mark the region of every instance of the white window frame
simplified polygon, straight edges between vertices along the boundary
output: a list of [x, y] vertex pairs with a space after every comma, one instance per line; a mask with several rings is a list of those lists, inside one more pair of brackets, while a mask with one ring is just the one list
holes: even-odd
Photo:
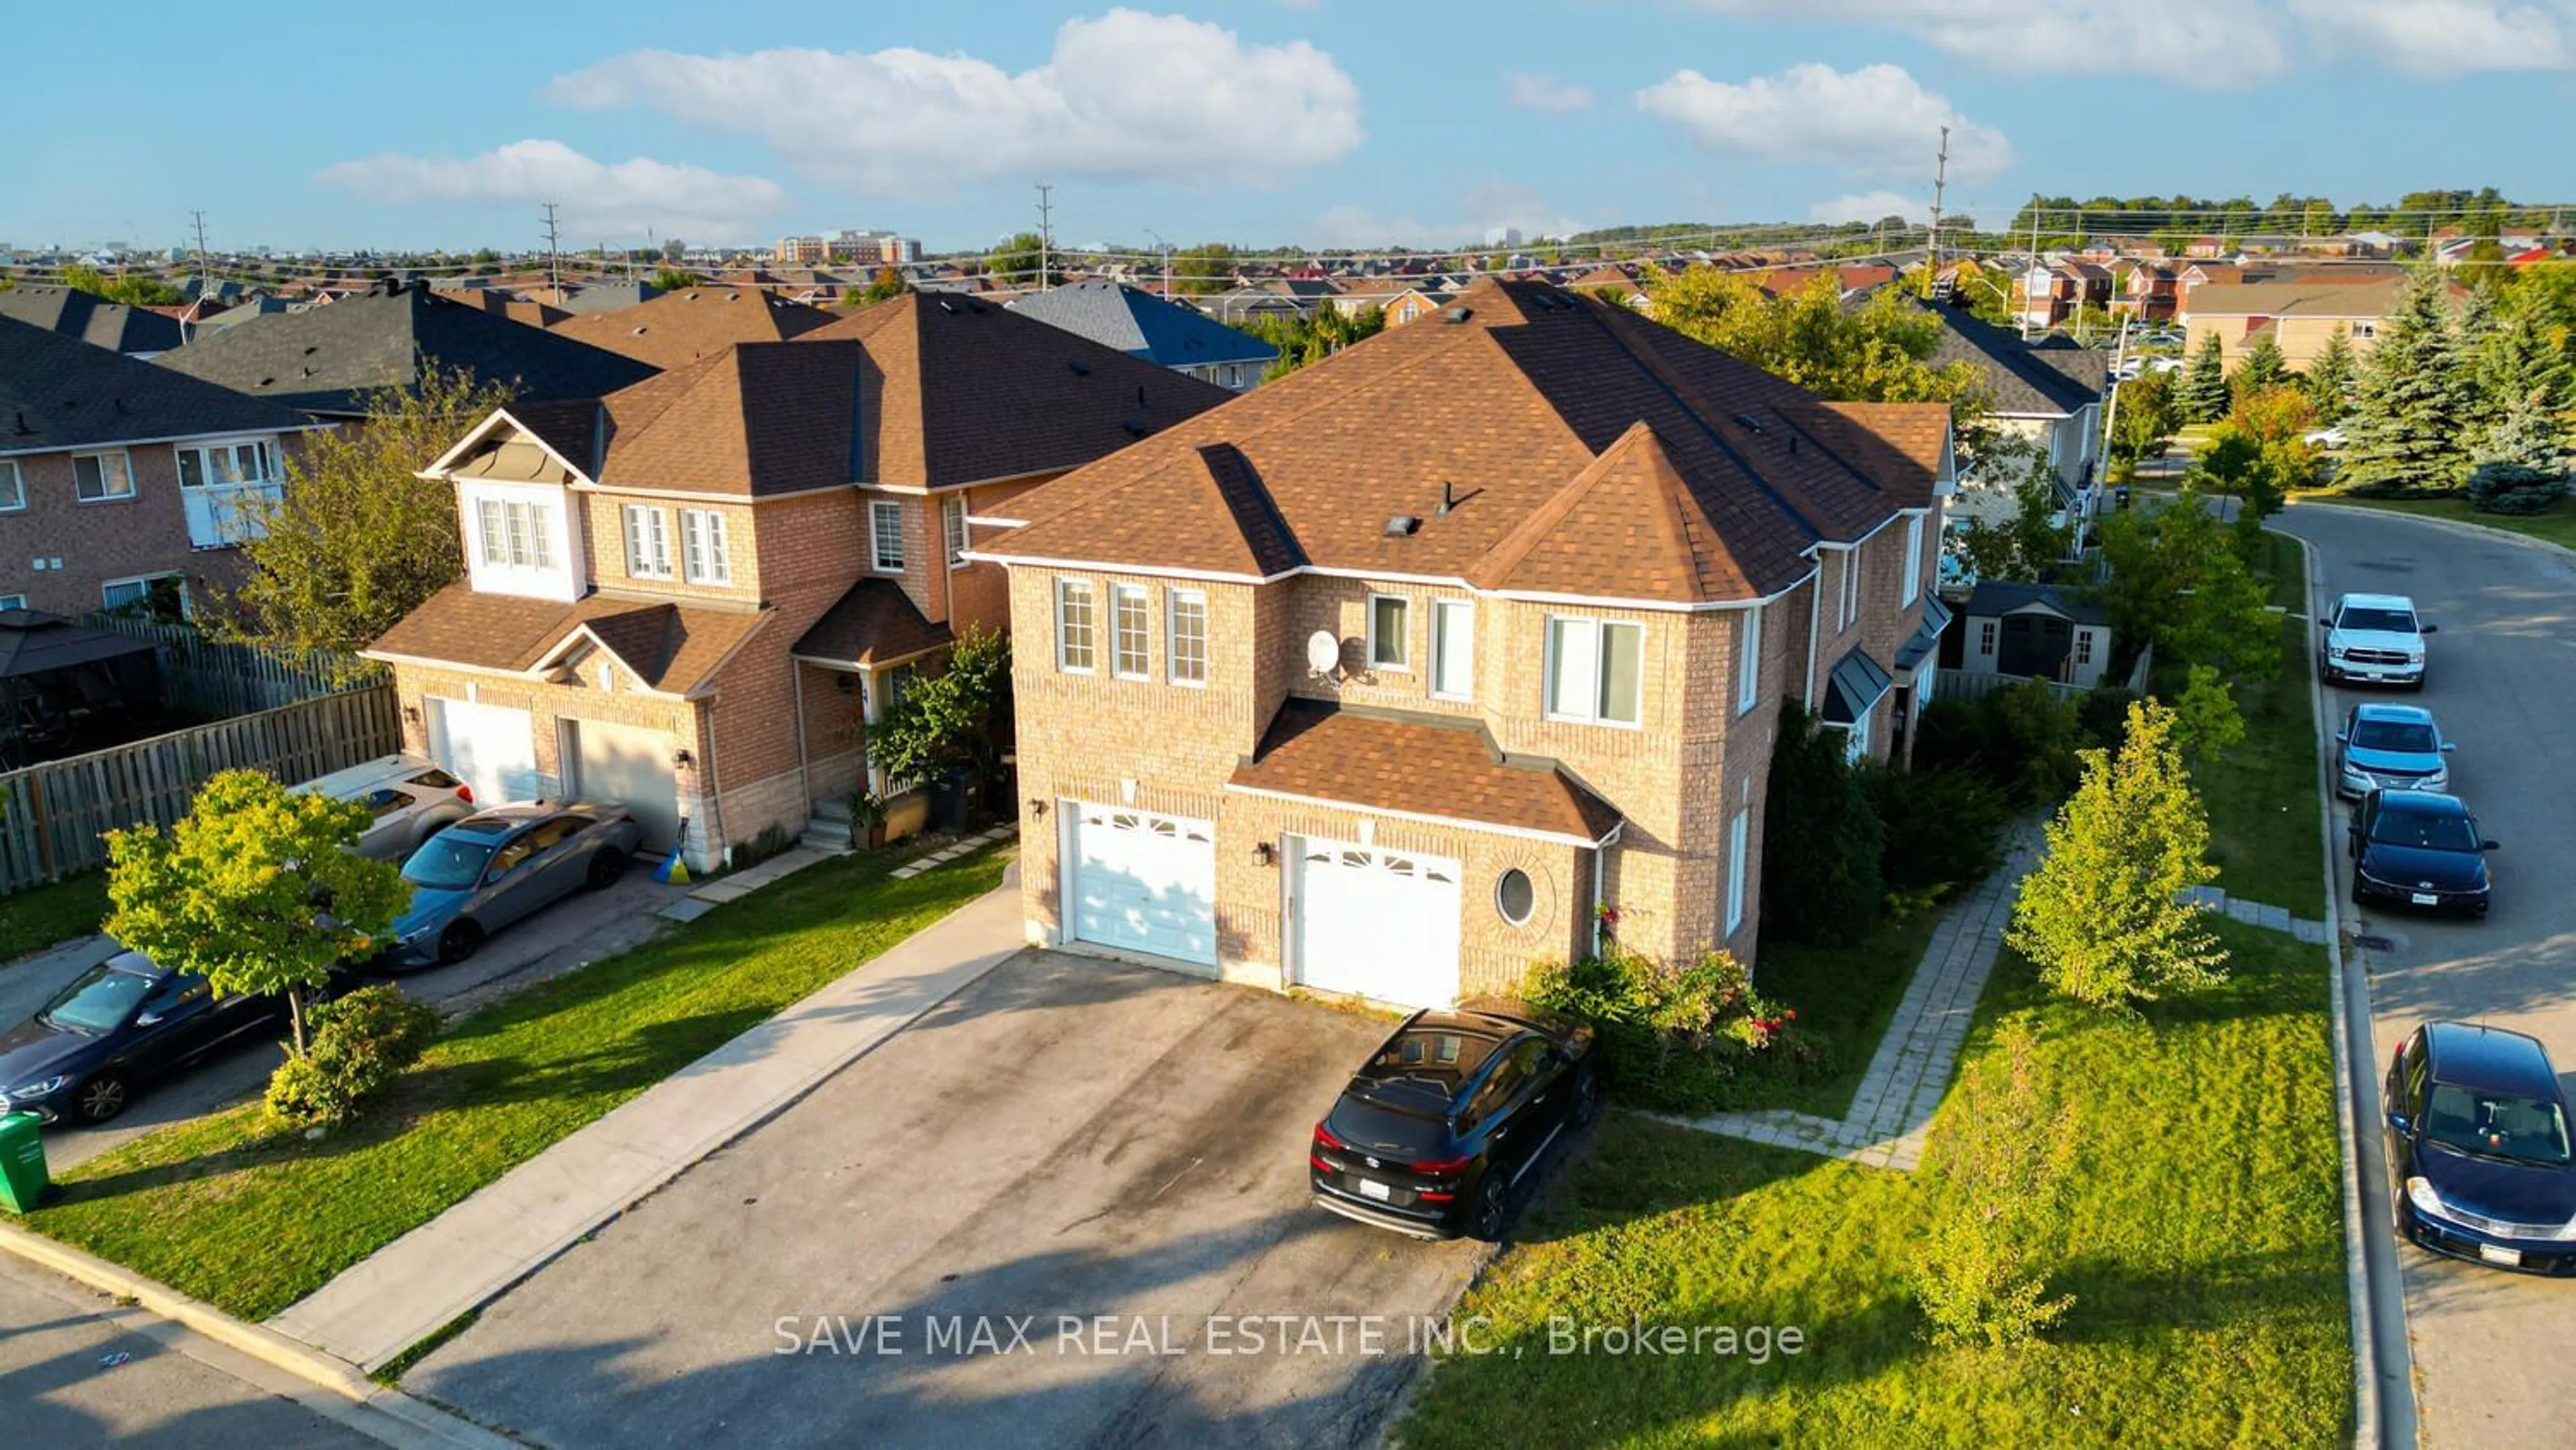
[[[193, 600], [189, 591], [185, 574], [179, 571], [164, 570], [145, 574], [103, 580], [99, 589], [103, 608], [113, 610], [149, 597], [149, 586], [157, 580], [168, 579], [177, 581], [182, 618], [193, 617]], [[110, 598], [109, 591], [124, 585], [145, 585], [143, 592], [134, 599], [116, 601]]]
[[2093, 661], [2094, 644], [2093, 633], [2090, 629], [2080, 627], [2074, 630], [2073, 655], [2073, 663], [2078, 666], [2089, 666]]
[[1996, 655], [1999, 634], [1998, 621], [1993, 619], [1979, 620], [1979, 635], [1978, 654], [1982, 657], [1992, 657]]
[[[487, 497], [477, 500], [476, 519], [477, 553], [483, 567], [516, 573], [551, 572], [559, 566], [554, 559], [549, 521], [554, 510], [539, 501]], [[497, 540], [490, 527], [496, 515], [502, 524]], [[512, 533], [513, 522], [524, 526], [524, 536]]]
[[[127, 449], [114, 449], [73, 453], [72, 460], [75, 488], [75, 501], [81, 505], [132, 502], [137, 495], [137, 487]], [[79, 475], [80, 465], [85, 460], [99, 461], [102, 491], [95, 497], [84, 494]], [[105, 490], [106, 473], [104, 461], [114, 459], [125, 488], [120, 492]]]
[[[281, 497], [283, 473], [278, 440], [274, 435], [197, 441], [173, 446], [173, 455], [191, 547], [201, 549], [228, 547], [264, 536], [264, 518], [253, 518], [243, 505], [252, 496], [272, 503]], [[234, 475], [228, 479], [220, 476], [227, 469]]]
[[1758, 604], [1743, 611], [1738, 629], [1737, 668], [1738, 686], [1736, 704], [1738, 714], [1750, 712], [1759, 705], [1762, 641], [1765, 607]]
[[[1059, 672], [1088, 675], [1096, 672], [1098, 626], [1095, 588], [1088, 579], [1059, 579], [1056, 583], [1055, 631], [1057, 664]], [[1073, 663], [1075, 652], [1073, 632], [1077, 624], [1070, 618], [1068, 606], [1078, 597], [1082, 607], [1080, 652], [1085, 660], [1080, 664]]]
[[1728, 863], [1728, 881], [1725, 934], [1730, 938], [1739, 930], [1743, 922], [1747, 881], [1747, 863], [1749, 840], [1749, 807], [1739, 809], [1734, 815], [1729, 828]]
[[[1112, 676], [1123, 680], [1146, 681], [1152, 678], [1150, 648], [1152, 610], [1149, 591], [1142, 585], [1119, 583], [1111, 586], [1112, 617], [1111, 622]], [[1129, 650], [1131, 618], [1134, 649], [1132, 663]]]
[[713, 509], [687, 509], [681, 511], [683, 577], [688, 583], [712, 586], [729, 586], [733, 583], [726, 516], [722, 511]]
[[[1642, 729], [1644, 685], [1644, 628], [1642, 623], [1588, 616], [1551, 615], [1544, 618], [1542, 691], [1544, 716], [1550, 720], [1631, 729]], [[1602, 696], [1606, 683], [1602, 663], [1608, 656], [1607, 641], [1613, 629], [1635, 630], [1638, 642], [1639, 674], [1637, 685], [1636, 719], [1623, 719], [1604, 713]], [[1560, 625], [1588, 631], [1591, 636], [1590, 668], [1581, 683], [1581, 709], [1567, 709], [1558, 689], [1558, 638]]]
[[1837, 633], [1849, 630], [1857, 620], [1860, 609], [1862, 552], [1864, 545], [1856, 544], [1843, 552], [1843, 564], [1840, 576]]
[[[1431, 698], [1468, 703], [1474, 698], [1475, 665], [1474, 660], [1475, 629], [1473, 601], [1457, 599], [1433, 599], [1431, 607], [1431, 654], [1429, 681]], [[1452, 691], [1441, 688], [1443, 680], [1448, 676], [1453, 657], [1463, 664], [1467, 686], [1462, 690]]]
[[[902, 504], [898, 501], [878, 499], [870, 501], [869, 511], [872, 567], [875, 573], [900, 575], [906, 571], [906, 559], [902, 528]], [[890, 510], [893, 521], [891, 529], [887, 528], [886, 519]]]
[[971, 543], [971, 534], [968, 525], [968, 500], [962, 492], [947, 496], [942, 501], [942, 520], [948, 566], [952, 571], [970, 566], [963, 556]]
[[[1206, 688], [1208, 681], [1210, 638], [1210, 622], [1207, 594], [1201, 590], [1166, 589], [1166, 677], [1170, 684], [1191, 688]], [[1194, 612], [1197, 626], [1195, 642], [1185, 640], [1181, 626], [1185, 612]], [[1194, 662], [1195, 674], [1184, 673], [1185, 662]]]
[[[1366, 640], [1368, 665], [1371, 671], [1404, 674], [1412, 673], [1410, 662], [1410, 596], [1372, 592], [1367, 597]], [[1400, 657], [1392, 663], [1380, 658], [1381, 640], [1378, 621], [1378, 607], [1381, 602], [1391, 602], [1399, 606], [1402, 612], [1402, 636], [1396, 642], [1401, 652]]]
[[1845, 758], [1847, 763], [1856, 765], [1867, 759], [1871, 746], [1871, 711], [1864, 711], [1857, 719], [1844, 729], [1846, 734]]
[[[278, 482], [283, 477], [278, 455], [278, 440], [274, 435], [210, 440], [173, 445], [177, 474], [182, 488], [224, 488]], [[219, 450], [229, 456], [239, 477], [227, 480], [215, 477], [214, 458]], [[255, 467], [246, 473], [240, 470], [241, 452], [249, 449]], [[195, 456], [198, 478], [194, 484], [187, 479], [190, 456]]]
[[621, 506], [621, 523], [625, 546], [627, 575], [632, 578], [667, 581], [674, 577], [667, 511], [659, 506], [628, 503]]
[[27, 608], [27, 596], [22, 593], [0, 595], [0, 612], [14, 609], [22, 610]]
[[0, 459], [0, 513], [21, 511], [28, 507], [22, 469], [15, 459]]
[[1919, 596], [1921, 589], [1924, 522], [1922, 515], [1909, 515], [1907, 519], [1906, 548], [1903, 578], [1903, 603], [1910, 607]]

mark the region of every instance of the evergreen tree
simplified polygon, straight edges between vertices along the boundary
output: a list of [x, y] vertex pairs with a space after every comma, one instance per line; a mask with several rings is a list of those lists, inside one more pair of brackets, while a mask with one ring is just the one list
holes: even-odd
[[2289, 372], [2286, 361], [2273, 334], [2267, 331], [2260, 334], [2244, 351], [2232, 380], [2232, 398], [2242, 398], [2279, 384], [2288, 378]]
[[2447, 317], [2447, 282], [2436, 269], [2420, 270], [2379, 329], [2377, 342], [2360, 369], [2344, 473], [2354, 490], [2378, 493], [2447, 493], [2461, 487], [2469, 458], [2464, 432], [2474, 404], [2473, 390]]
[[2357, 364], [2346, 329], [2338, 325], [2307, 370], [2302, 381], [2322, 426], [2333, 426], [2349, 415], [2357, 378]]
[[2562, 414], [2576, 404], [2576, 370], [2548, 312], [2549, 299], [2527, 288], [2508, 302], [2497, 316], [2479, 353], [2471, 360], [2483, 427], [2472, 451], [2477, 461], [2510, 460], [2547, 469], [2556, 456], [2570, 450]]
[[2225, 372], [2224, 347], [2217, 334], [2213, 332], [2204, 336], [2183, 372], [2178, 396], [2184, 418], [2191, 423], [2211, 423], [2225, 414], [2231, 405], [2232, 399]]

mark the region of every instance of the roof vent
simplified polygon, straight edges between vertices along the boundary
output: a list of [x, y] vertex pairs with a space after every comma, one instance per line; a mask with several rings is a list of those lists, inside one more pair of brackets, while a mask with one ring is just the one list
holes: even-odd
[[1418, 517], [1409, 515], [1395, 515], [1388, 520], [1384, 529], [1385, 536], [1393, 538], [1408, 537], [1417, 532], [1423, 521]]
[[1457, 504], [1454, 481], [1444, 480], [1442, 484], [1442, 498], [1437, 513], [1442, 517], [1453, 511]]
[[1758, 436], [1764, 432], [1763, 424], [1756, 416], [1747, 412], [1740, 412], [1734, 415], [1734, 421], [1748, 432]]
[[28, 422], [24, 412], [21, 410], [16, 413], [15, 424], [15, 432], [21, 436], [32, 435], [35, 431]]
[[1092, 370], [1088, 364], [1076, 359], [1068, 359], [1068, 368], [1077, 376], [1089, 376]]
[[1462, 304], [1445, 309], [1441, 315], [1443, 322], [1450, 325], [1462, 324], [1468, 321], [1472, 315], [1472, 309]]
[[951, 299], [944, 297], [939, 299], [938, 306], [943, 312], [955, 314], [958, 310]]
[[311, 355], [318, 351], [318, 345], [312, 344], [307, 344], [303, 350], [306, 355]]
[[1138, 419], [1127, 419], [1122, 424], [1123, 429], [1132, 437], [1141, 438], [1146, 437], [1151, 430], [1146, 423]]

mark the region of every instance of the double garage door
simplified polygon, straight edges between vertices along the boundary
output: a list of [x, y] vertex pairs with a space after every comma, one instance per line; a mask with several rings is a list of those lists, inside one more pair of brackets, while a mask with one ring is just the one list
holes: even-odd
[[[1447, 1007], [1457, 993], [1461, 891], [1459, 862], [1344, 843], [1291, 837], [1285, 853], [1292, 981], [1323, 991], [1348, 993], [1408, 1006]], [[1079, 802], [1066, 802], [1067, 934], [1076, 940], [1208, 966], [1215, 963], [1215, 829], [1210, 821]]]

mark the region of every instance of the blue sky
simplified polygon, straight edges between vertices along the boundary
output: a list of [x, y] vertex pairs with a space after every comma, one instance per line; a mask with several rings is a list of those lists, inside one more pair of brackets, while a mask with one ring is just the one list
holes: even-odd
[[304, 0], [251, 0], [223, 12], [243, 55], [184, 41], [194, 23], [148, 26], [171, 43], [125, 43], [76, 6], [12, 16], [0, 132], [18, 140], [0, 203], [0, 244], [175, 243], [202, 207], [215, 245], [517, 247], [539, 242], [538, 202], [559, 200], [569, 242], [742, 241], [844, 226], [900, 229], [937, 249], [978, 246], [1035, 220], [1033, 182], [1053, 182], [1057, 236], [1071, 245], [1139, 240], [1457, 245], [1503, 224], [1533, 232], [1655, 220], [1805, 220], [1923, 210], [1938, 125], [1954, 127], [1950, 209], [1999, 220], [2030, 194], [2320, 192], [2347, 206], [2425, 188], [2493, 185], [2522, 200], [2576, 199], [2564, 121], [2576, 108], [2576, 0], [1493, 0], [1467, 8], [1362, 0], [1201, 0], [1175, 11], [974, 0], [943, 5], [766, 7], [746, 18], [668, 0], [447, 0], [424, 25]]

